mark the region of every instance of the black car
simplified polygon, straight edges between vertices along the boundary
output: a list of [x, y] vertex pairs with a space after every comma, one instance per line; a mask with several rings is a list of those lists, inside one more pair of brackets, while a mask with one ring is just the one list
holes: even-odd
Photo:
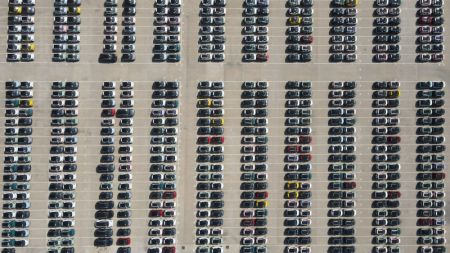
[[94, 232], [94, 236], [97, 237], [111, 237], [113, 236], [113, 232], [112, 229], [96, 229]]
[[132, 7], [136, 6], [136, 0], [124, 0], [122, 6], [125, 7]]
[[129, 236], [131, 233], [131, 229], [121, 228], [122, 229], [118, 229], [116, 233], [117, 236]]
[[341, 246], [337, 247], [329, 247], [327, 251], [327, 253], [354, 253], [355, 251], [355, 247], [353, 246]]
[[79, 88], [79, 82], [67, 81], [65, 84], [65, 89], [68, 90], [75, 90]]
[[28, 211], [17, 211], [16, 214], [16, 218], [19, 219], [28, 219], [30, 216], [30, 212]]
[[131, 253], [131, 248], [129, 247], [120, 247], [117, 249], [117, 253]]
[[112, 245], [113, 243], [113, 239], [111, 238], [96, 238], [94, 241], [94, 245], [97, 247], [107, 247]]
[[98, 173], [109, 173], [114, 171], [115, 169], [115, 168], [114, 164], [99, 164], [98, 166], [97, 164], [96, 171]]
[[100, 210], [108, 209], [112, 209], [114, 206], [114, 202], [112, 201], [97, 201], [95, 205], [95, 209]]
[[101, 53], [99, 57], [99, 62], [102, 63], [113, 63], [117, 62], [117, 56], [114, 54], [105, 53]]
[[119, 118], [132, 118], [134, 116], [135, 112], [135, 110], [133, 109], [118, 109], [116, 113], [116, 117]]
[[131, 216], [131, 211], [118, 211], [117, 214], [117, 218], [127, 218]]
[[122, 54], [121, 61], [124, 62], [134, 62], [136, 58], [135, 54], [133, 53], [124, 53], [126, 54]]
[[103, 163], [110, 163], [114, 162], [114, 155], [102, 155], [100, 159], [100, 162]]
[[118, 220], [117, 222], [117, 226], [120, 227], [129, 227], [131, 224], [131, 220], [121, 219], [123, 220]]
[[[136, 9], [132, 7], [125, 7], [123, 10], [122, 15], [125, 16], [135, 16], [136, 14]], [[126, 6], [128, 5], [123, 5]]]
[[96, 211], [95, 216], [96, 219], [109, 219], [113, 217], [114, 216], [114, 212], [112, 210], [108, 210], [106, 211]]
[[[102, 146], [100, 150], [100, 153], [103, 154], [110, 154], [114, 153], [115, 149], [115, 147], [113, 146]], [[99, 167], [98, 165], [97, 168]]]

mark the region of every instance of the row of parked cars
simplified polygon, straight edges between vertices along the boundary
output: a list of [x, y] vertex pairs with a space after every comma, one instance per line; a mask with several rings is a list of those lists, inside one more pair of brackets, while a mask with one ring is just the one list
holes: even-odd
[[[99, 56], [99, 63], [113, 63], [117, 62], [117, 51], [119, 50], [117, 47], [118, 37], [117, 39], [119, 21], [118, 18], [118, 0], [105, 0], [104, 4], [105, 8], [103, 13], [104, 17], [104, 29], [103, 31], [104, 35], [102, 52]], [[135, 23], [136, 9], [136, 0], [124, 0], [122, 4], [123, 10], [121, 14], [123, 18], [121, 22], [123, 27], [122, 32], [122, 46], [120, 50], [122, 54], [121, 58], [121, 62], [134, 62], [136, 57], [135, 55], [136, 29]]]
[[18, 61], [27, 62], [34, 61], [34, 54], [35, 48], [34, 39], [35, 25], [34, 27], [35, 0], [8, 0], [8, 24], [7, 29], [8, 35], [7, 44], [7, 61], [10, 62], [20, 62]]
[[80, 15], [81, 11], [81, 0], [54, 0], [54, 13], [53, 11], [54, 19], [53, 34], [54, 34], [52, 50], [53, 55], [52, 57], [52, 61], [57, 62], [61, 62], [65, 61], [70, 62], [78, 62], [80, 59], [80, 29], [81, 19]]
[[285, 85], [285, 119], [284, 123], [285, 127], [284, 150], [285, 155], [284, 176], [284, 235], [285, 253], [310, 253], [312, 249], [308, 246], [312, 243], [311, 232], [311, 195], [312, 162], [311, 152], [312, 154], [311, 120], [311, 108], [312, 104], [311, 100], [312, 94], [310, 81], [288, 81]]
[[400, 35], [401, 30], [400, 25], [401, 21], [400, 14], [400, 10], [401, 0], [392, 0], [388, 1], [382, 0], [378, 0], [375, 2], [374, 19], [374, 27], [373, 32], [374, 36], [373, 43], [375, 44], [373, 50], [374, 54], [373, 58], [375, 62], [396, 62], [400, 60]]
[[418, 245], [417, 252], [424, 253], [442, 253], [446, 252], [446, 235], [445, 185], [444, 180], [446, 177], [445, 168], [446, 170], [445, 155], [446, 149], [444, 133], [445, 123], [445, 118], [444, 100], [446, 83], [442, 81], [426, 81], [417, 83], [416, 89], [417, 91], [416, 96], [417, 100], [416, 107], [416, 123], [417, 127], [416, 132], [416, 169], [417, 173], [416, 177], [417, 203], [417, 228], [416, 232]]
[[355, 90], [357, 85], [355, 81], [334, 81], [329, 83], [328, 126], [328, 160], [329, 164], [328, 171], [328, 201], [327, 205], [328, 209], [327, 213], [328, 219], [328, 253], [336, 253], [340, 252], [351, 253], [356, 252], [355, 248], [356, 240], [355, 234], [356, 212], [355, 206], [356, 170], [356, 158], [355, 133], [356, 111], [354, 108], [356, 104], [356, 92]]
[[225, 59], [225, 28], [226, 0], [202, 0], [200, 6], [200, 11], [199, 48], [198, 47], [199, 56], [198, 60], [201, 62], [223, 62]]
[[240, 187], [241, 193], [240, 213], [241, 219], [240, 223], [241, 227], [240, 252], [245, 253], [254, 252], [263, 253], [267, 252], [268, 234], [268, 192], [268, 172], [269, 166], [267, 153], [269, 148], [268, 143], [268, 89], [269, 83], [265, 81], [246, 81], [241, 84], [241, 101], [240, 105], [241, 109], [241, 168], [241, 183]]
[[153, 49], [153, 62], [179, 62], [181, 59], [181, 23], [180, 18], [182, 0], [155, 0], [154, 18], [153, 23], [154, 27], [153, 32], [154, 35], [153, 40], [154, 44]]
[[28, 237], [30, 233], [29, 229], [30, 223], [30, 192], [31, 166], [32, 138], [33, 92], [33, 82], [27, 81], [6, 81], [5, 86], [6, 93], [5, 106], [6, 110], [5, 115], [5, 125], [4, 136], [5, 134], [3, 181], [2, 206], [3, 211], [1, 232], [2, 240], [1, 245], [3, 249], [2, 252], [8, 253], [15, 252], [15, 247], [25, 247], [29, 245]]
[[196, 185], [196, 218], [195, 222], [196, 228], [196, 236], [195, 240], [196, 248], [195, 253], [223, 253], [223, 239], [224, 193], [223, 189], [224, 171], [224, 154], [225, 150], [224, 139], [224, 99], [224, 81], [200, 81], [197, 85], [197, 130]]
[[171, 93], [178, 92], [181, 84], [177, 81], [155, 81], [152, 85], [152, 99], [150, 115], [151, 120], [150, 141], [150, 202], [149, 209], [148, 253], [170, 253], [175, 252], [176, 238], [176, 197], [177, 190], [176, 179], [176, 172], [178, 168], [177, 158], [178, 152], [179, 102], [179, 96], [166, 96], [167, 93]]
[[56, 81], [51, 84], [52, 91], [51, 96], [50, 148], [49, 151], [49, 188], [48, 223], [47, 240], [48, 253], [63, 252], [75, 252], [74, 245], [75, 227], [75, 207], [77, 170], [78, 118], [78, 113], [66, 114], [64, 110], [77, 110], [79, 103], [79, 83], [70, 81]]
[[313, 37], [312, 35], [313, 31], [312, 23], [313, 7], [313, 0], [288, 0], [287, 3], [288, 8], [286, 12], [288, 26], [286, 30], [287, 37], [286, 40], [287, 45], [286, 50], [287, 54], [286, 59], [287, 62], [307, 62], [311, 61], [311, 56]]
[[358, 1], [354, 0], [332, 0], [330, 15], [331, 19], [330, 22], [330, 36], [331, 34], [330, 43], [331, 44], [330, 51], [331, 55], [329, 60], [332, 62], [355, 62], [357, 57], [355, 53], [357, 48], [356, 43], [357, 39], [356, 34], [356, 26], [358, 21], [357, 16], [357, 8]]
[[442, 62], [444, 57], [443, 55], [444, 47], [443, 43], [444, 41], [443, 31], [444, 33], [443, 0], [417, 0], [417, 23], [416, 21], [417, 27], [416, 32], [417, 36], [416, 41], [417, 46], [416, 51], [418, 54], [416, 60], [419, 62]]
[[[100, 145], [100, 160], [95, 171], [100, 174], [99, 199], [95, 205], [95, 217], [94, 246], [99, 247], [108, 247], [113, 245], [113, 235], [117, 236], [115, 244], [119, 246], [117, 253], [127, 253], [131, 252], [130, 243], [131, 227], [131, 220], [132, 176], [133, 128], [134, 106], [134, 82], [130, 81], [124, 81], [120, 82], [119, 93], [118, 100], [116, 100], [116, 86], [118, 86], [115, 81], [107, 81], [102, 83], [101, 106], [102, 110], [101, 114]], [[117, 174], [117, 212], [114, 211], [114, 178]], [[117, 218], [116, 225], [117, 230], [114, 231], [114, 215]], [[116, 119], [118, 123], [119, 128], [116, 134]], [[115, 135], [120, 136], [117, 144]], [[119, 101], [118, 109], [116, 109], [116, 102]], [[118, 170], [118, 174], [115, 169], [117, 164]]]
[[269, 39], [268, 35], [269, 13], [269, 6], [270, 0], [245, 0], [243, 13], [242, 28], [243, 37], [242, 42], [243, 46], [242, 50], [244, 54], [242, 58], [242, 62], [267, 62], [269, 57], [268, 50], [268, 45]]
[[400, 189], [400, 172], [401, 166], [399, 162], [400, 156], [400, 147], [401, 137], [399, 136], [400, 130], [399, 126], [400, 122], [399, 117], [400, 113], [399, 109], [400, 83], [397, 81], [379, 81], [372, 84], [372, 117], [372, 163], [372, 213], [372, 251], [377, 253], [386, 252], [400, 252], [399, 247], [401, 231], [400, 226], [400, 218], [401, 212], [399, 208], [399, 200], [401, 196]]

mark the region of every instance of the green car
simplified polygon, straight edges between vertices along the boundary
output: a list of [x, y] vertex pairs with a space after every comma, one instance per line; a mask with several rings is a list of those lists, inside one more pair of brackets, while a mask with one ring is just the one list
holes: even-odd
[[5, 190], [17, 190], [17, 183], [13, 183], [9, 184], [5, 184], [4, 187]]
[[175, 44], [173, 45], [168, 45], [167, 48], [167, 52], [170, 53], [176, 53], [180, 51], [180, 46], [179, 44]]
[[71, 237], [75, 236], [75, 229], [67, 229], [65, 230], [61, 230], [61, 236], [64, 237]]
[[78, 124], [78, 119], [76, 118], [69, 118], [65, 120], [65, 125], [68, 126], [77, 126]]
[[33, 116], [33, 110], [31, 109], [23, 109], [19, 110], [19, 116], [22, 117], [29, 117]]
[[19, 100], [5, 100], [5, 107], [9, 108], [18, 107], [19, 105]]
[[5, 230], [3, 231], [2, 232], [2, 237], [15, 237], [15, 230]]

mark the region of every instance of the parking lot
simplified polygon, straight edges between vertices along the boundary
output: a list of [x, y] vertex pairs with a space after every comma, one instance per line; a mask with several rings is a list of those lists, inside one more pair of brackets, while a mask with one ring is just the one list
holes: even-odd
[[[447, 165], [448, 150], [438, 151], [419, 146], [417, 130], [427, 125], [418, 125], [418, 111], [430, 106], [417, 107], [419, 92], [429, 88], [416, 89], [417, 82], [444, 81], [448, 83], [442, 89], [448, 97], [450, 77], [447, 66], [448, 52], [444, 51], [444, 61], [440, 63], [416, 63], [416, 1], [403, 1], [401, 7], [400, 60], [394, 64], [373, 62], [373, 1], [361, 1], [357, 8], [357, 60], [353, 63], [330, 63], [330, 10], [329, 1], [313, 1], [313, 41], [311, 45], [311, 61], [307, 63], [286, 63], [286, 2], [271, 0], [269, 5], [268, 46], [269, 60], [264, 63], [243, 63], [242, 1], [229, 1], [226, 6], [225, 58], [223, 62], [199, 62], [199, 3], [181, 3], [181, 61], [177, 63], [157, 63], [153, 61], [153, 10], [153, 1], [136, 3], [136, 61], [128, 63], [99, 64], [98, 59], [103, 50], [103, 1], [83, 0], [81, 6], [80, 60], [76, 63], [52, 63], [54, 1], [46, 0], [36, 4], [34, 61], [26, 63], [6, 63], [6, 26], [0, 27], [0, 47], [1, 85], [10, 80], [33, 82], [33, 89], [18, 88], [33, 91], [32, 97], [7, 98], [6, 89], [1, 89], [0, 100], [6, 106], [6, 100], [33, 100], [32, 106], [19, 109], [32, 108], [32, 143], [28, 145], [7, 145], [7, 108], [3, 106], [0, 123], [2, 150], [8, 147], [32, 147], [30, 155], [4, 154], [1, 161], [8, 161], [10, 156], [29, 157], [31, 166], [29, 186], [29, 236], [13, 236], [17, 241], [25, 239], [30, 243], [23, 247], [18, 244], [15, 252], [60, 252], [64, 248], [74, 248], [76, 252], [118, 252], [119, 247], [130, 248], [132, 252], [176, 252], [211, 252], [341, 252], [332, 250], [349, 250], [344, 252], [376, 252], [376, 247], [399, 248], [401, 252], [442, 252], [439, 248], [429, 251], [425, 246], [448, 245], [438, 239], [436, 244], [420, 241], [417, 229], [440, 228], [449, 229], [448, 225], [432, 225], [418, 216], [418, 209], [419, 198], [416, 178], [420, 172], [415, 166], [432, 162]], [[52, 153], [52, 104], [54, 100], [52, 85], [54, 81], [78, 82], [77, 115], [62, 118], [77, 118], [77, 131], [65, 137], [77, 137], [77, 143], [63, 147], [76, 147], [76, 154], [69, 148], [67, 156], [75, 156], [77, 161], [65, 160], [54, 164], [76, 164], [77, 170], [73, 172], [54, 173], [50, 171]], [[61, 212], [74, 211], [73, 217], [59, 219], [74, 222], [73, 227], [59, 229], [74, 229], [74, 235], [56, 237], [59, 246], [50, 245], [49, 213], [51, 176], [73, 174], [60, 182], [74, 184], [74, 209], [60, 208]], [[400, 224], [392, 226], [374, 222], [373, 211], [387, 209], [373, 207], [374, 182], [397, 182], [402, 185], [396, 192], [400, 207], [387, 207], [399, 211]], [[336, 147], [336, 153], [330, 153], [330, 136], [330, 119], [330, 109], [355, 109], [352, 135], [341, 135], [354, 137], [352, 153]], [[355, 217], [330, 217], [330, 208], [329, 185], [333, 182], [355, 182], [354, 188], [342, 190], [353, 193]], [[107, 247], [96, 246], [95, 230], [100, 192], [111, 192], [114, 203], [112, 222], [110, 240], [101, 240]], [[374, 128], [374, 118], [395, 118], [400, 120], [394, 125], [400, 128], [399, 133], [391, 135], [400, 137], [399, 151], [372, 151], [384, 148], [372, 141]], [[303, 143], [289, 144], [284, 141], [287, 136], [304, 136], [299, 134], [286, 135], [287, 109], [310, 108], [310, 117], [296, 116], [291, 117], [310, 124], [299, 127], [310, 128], [310, 149], [296, 149]], [[124, 126], [116, 115], [102, 117], [102, 106], [104, 82], [115, 82], [115, 114], [123, 105], [135, 110], [131, 125]], [[208, 174], [208, 182], [221, 182], [221, 186], [223, 207], [199, 208], [200, 199], [198, 183], [203, 182], [199, 174]], [[389, 108], [399, 110], [398, 116], [373, 116], [374, 111], [383, 107], [374, 107], [375, 100], [384, 99], [372, 95], [379, 90], [398, 90], [397, 105]], [[310, 228], [310, 235], [286, 236], [286, 215], [294, 215], [296, 210], [304, 211], [311, 224], [295, 228]], [[333, 178], [329, 166], [342, 164], [338, 161], [331, 163], [329, 155], [355, 155], [354, 170], [345, 172], [355, 179]], [[248, 130], [241, 110], [265, 108], [265, 130]], [[399, 179], [374, 179], [374, 164], [399, 163]], [[330, 107], [332, 90], [354, 90], [353, 106]], [[286, 180], [288, 164], [309, 166], [311, 178], [304, 181], [298, 179]], [[99, 164], [115, 164], [111, 188], [99, 188], [102, 183], [96, 169]], [[113, 157], [103, 157], [101, 141], [105, 127], [113, 127], [114, 145]], [[203, 99], [221, 100], [216, 107], [206, 107], [223, 111], [214, 115], [199, 117], [199, 101]], [[247, 179], [241, 167], [245, 165], [265, 164], [266, 170], [260, 178]], [[215, 120], [221, 129], [206, 129], [220, 134], [199, 134], [198, 118]], [[245, 195], [242, 183], [267, 182], [266, 189], [250, 191], [266, 192], [261, 195]], [[267, 92], [254, 97], [245, 97], [251, 89], [242, 87], [244, 82], [267, 82], [267, 87], [252, 90]], [[250, 209], [253, 217], [258, 209], [264, 210], [258, 225], [241, 226], [249, 219], [240, 212]], [[223, 171], [203, 173], [198, 170], [200, 164], [221, 164]], [[287, 81], [310, 82], [312, 88], [304, 89], [286, 88]], [[355, 82], [354, 89], [330, 89], [330, 82]], [[373, 82], [394, 81], [401, 83], [398, 88], [373, 88]], [[267, 144], [244, 144], [241, 138], [266, 136]], [[416, 161], [419, 155], [440, 154], [447, 158], [442, 162], [427, 160]], [[285, 201], [301, 200], [301, 194], [311, 207], [287, 207]], [[286, 160], [294, 144], [296, 155], [312, 155], [304, 161]], [[398, 161], [374, 160], [373, 155], [399, 154]], [[329, 219], [353, 219], [352, 226], [330, 225]], [[200, 81], [220, 82], [224, 87], [200, 89]], [[330, 228], [354, 229], [352, 235], [335, 234], [330, 236]], [[288, 91], [310, 91], [311, 96], [286, 98]], [[118, 225], [120, 211], [129, 211], [128, 225]], [[381, 237], [372, 233], [377, 228], [399, 228], [400, 234], [380, 231]], [[201, 90], [220, 91], [217, 97], [198, 97]], [[178, 109], [158, 106], [158, 101], [176, 101]], [[286, 189], [288, 183], [310, 184], [306, 190], [294, 184], [296, 192], [286, 198], [294, 188]], [[200, 143], [198, 137], [222, 136], [214, 142]], [[176, 142], [157, 142], [157, 136], [176, 137]], [[167, 208], [150, 205], [158, 201], [175, 203]], [[199, 217], [199, 211], [206, 210], [202, 215], [210, 215], [213, 208], [220, 217]], [[353, 237], [347, 243], [333, 241], [332, 237]], [[214, 234], [198, 234], [202, 228], [217, 229]], [[121, 137], [133, 137], [132, 144], [121, 145]], [[122, 81], [133, 82], [132, 89], [121, 89]], [[291, 101], [296, 107], [287, 107], [288, 100], [311, 104], [305, 107]], [[257, 207], [243, 207], [242, 201], [252, 200]], [[423, 182], [448, 182], [436, 176]], [[448, 137], [448, 128], [443, 123], [443, 133], [432, 135]], [[166, 125], [169, 118], [178, 118], [178, 125]], [[122, 192], [132, 193], [129, 200], [119, 199]], [[62, 246], [62, 240], [73, 239], [73, 246]], [[112, 126], [101, 125], [104, 119], [114, 119]], [[124, 90], [133, 91], [133, 97], [121, 96]], [[131, 171], [119, 170], [120, 165], [131, 166]], [[1, 9], [6, 21], [7, 9], [6, 2]], [[167, 82], [178, 82], [179, 88], [167, 86]], [[256, 100], [265, 100], [268, 106], [256, 105]], [[394, 241], [379, 241], [374, 244], [375, 236]], [[121, 39], [119, 35], [117, 47], [120, 60]], [[211, 180], [211, 174], [220, 174], [220, 180]], [[158, 199], [158, 192], [173, 192]], [[117, 207], [119, 202], [127, 202], [126, 209]], [[3, 197], [1, 204], [16, 203]], [[129, 233], [117, 235], [120, 229], [129, 229]], [[154, 86], [157, 81], [166, 82], [164, 87]], [[167, 91], [178, 91], [178, 96], [167, 95]], [[170, 235], [168, 228], [176, 228], [176, 235]], [[123, 183], [130, 184], [122, 190], [117, 189]], [[287, 237], [301, 238], [287, 243]], [[445, 104], [438, 108], [449, 109], [449, 102]], [[5, 194], [20, 192], [3, 189]], [[118, 176], [132, 175], [123, 181]], [[450, 211], [446, 206], [435, 210]], [[152, 164], [166, 168], [159, 171]], [[256, 226], [262, 234], [254, 235]], [[448, 112], [441, 117], [448, 121]], [[211, 219], [221, 220], [213, 225]], [[257, 136], [251, 131], [262, 131]], [[447, 21], [443, 27], [450, 29]], [[2, 232], [12, 229], [3, 227]], [[10, 220], [4, 216], [2, 222]], [[447, 195], [441, 198], [445, 203]]]

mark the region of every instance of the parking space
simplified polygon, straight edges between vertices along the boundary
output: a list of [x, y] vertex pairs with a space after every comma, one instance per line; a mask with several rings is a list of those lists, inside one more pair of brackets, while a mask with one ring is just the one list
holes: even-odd
[[149, 206], [148, 234], [149, 238], [148, 242], [149, 252], [155, 253], [162, 252], [175, 252], [177, 229], [176, 219], [177, 205], [177, 176], [176, 172], [180, 169], [178, 161], [179, 103], [179, 89], [180, 83], [177, 81], [157, 81], [152, 84], [152, 99], [150, 117], [151, 117], [150, 142], [150, 158], [149, 197], [150, 201]]
[[416, 40], [417, 47], [415, 51], [419, 53], [416, 58], [416, 61], [421, 62], [443, 62], [443, 43], [444, 39], [443, 34], [443, 26], [444, 20], [442, 16], [443, 14], [443, 1], [417, 1], [416, 5], [417, 9], [417, 22], [418, 26], [416, 32], [418, 36]]
[[80, 43], [80, 28], [81, 20], [80, 16], [81, 10], [81, 1], [79, 0], [73, 1], [55, 1], [55, 7], [53, 12], [54, 18], [53, 34], [54, 34], [52, 50], [53, 54], [52, 61], [57, 62], [67, 61], [68, 62], [77, 62], [80, 58], [79, 54], [80, 50], [79, 41]]
[[[21, 36], [15, 30], [7, 39], [9, 49], [4, 49], [19, 61], [36, 58], [42, 62], [55, 61], [80, 62], [132, 62], [138, 64], [149, 64], [153, 62], [177, 62], [188, 55], [195, 56], [195, 61], [238, 62], [247, 61], [242, 57], [248, 57], [248, 61], [260, 61], [278, 64], [290, 62], [309, 62], [323, 64], [344, 61], [358, 63], [396, 62], [412, 64], [416, 62], [441, 62], [445, 55], [443, 33], [445, 25], [443, 17], [442, 1], [431, 2], [423, 1], [340, 1], [301, 1], [295, 0], [266, 2], [266, 1], [219, 2], [201, 1], [196, 5], [183, 6], [177, 1], [161, 1], [138, 3], [130, 0], [120, 4], [115, 0], [103, 2], [74, 0], [57, 2], [45, 1], [33, 5], [34, 1], [24, 1], [22, 5], [13, 3], [8, 26], [14, 29], [34, 27], [41, 32], [37, 34], [27, 32]], [[198, 38], [198, 48], [189, 47], [182, 51], [183, 40], [190, 38], [196, 33]], [[183, 16], [189, 21], [200, 25], [184, 27]], [[34, 13], [37, 9], [41, 16], [34, 25]], [[25, 13], [15, 13], [13, 8], [23, 7]], [[190, 37], [183, 38], [183, 33]]]
[[[258, 250], [262, 251], [333, 250], [341, 248], [358, 250], [366, 245], [380, 252], [385, 248], [399, 249], [440, 248], [442, 231], [440, 200], [424, 201], [420, 194], [435, 194], [439, 198], [443, 175], [438, 171], [442, 163], [419, 163], [415, 172], [407, 169], [416, 165], [411, 155], [403, 152], [416, 152], [415, 143], [407, 136], [416, 133], [415, 116], [414, 91], [402, 87], [414, 87], [416, 82], [379, 81], [375, 82], [331, 82], [318, 82], [292, 81], [201, 82], [193, 85], [201, 92], [178, 100], [176, 90], [183, 85], [176, 82], [150, 82], [114, 81], [102, 82], [96, 87], [84, 86], [82, 82], [46, 82], [33, 97], [34, 118], [33, 136], [31, 164], [39, 170], [31, 174], [30, 188], [39, 198], [31, 196], [29, 245], [24, 248], [53, 250], [73, 247], [88, 250], [95, 248], [116, 252], [119, 248], [137, 250], [171, 249], [173, 244], [179, 252], [212, 249], [218, 252]], [[178, 135], [171, 135], [173, 127], [191, 115], [199, 119], [183, 123], [187, 131], [192, 126], [209, 122], [210, 127], [200, 126], [194, 128], [198, 137], [189, 142], [199, 157], [184, 163], [181, 170], [193, 167], [196, 184], [181, 184], [179, 177], [173, 178], [180, 170], [177, 156], [185, 147], [178, 149]], [[442, 105], [418, 103], [417, 114], [437, 113], [428, 124], [441, 124], [437, 116]], [[436, 142], [425, 152], [444, 152], [438, 131], [429, 137], [418, 136], [418, 140]], [[198, 200], [193, 202], [168, 199], [166, 194], [175, 194], [179, 183], [191, 190], [179, 193], [186, 198]], [[420, 101], [426, 96], [443, 96], [438, 86], [418, 89]], [[333, 222], [351, 222], [351, 217], [324, 217], [351, 214], [353, 204], [356, 213], [354, 225], [336, 227]], [[177, 113], [178, 101], [196, 109], [186, 115]], [[424, 233], [419, 242], [409, 221], [424, 223], [415, 230]], [[350, 159], [352, 147], [356, 161], [330, 164], [329, 159]], [[423, 159], [442, 159], [436, 156], [423, 157], [427, 144], [416, 148]], [[202, 208], [203, 202], [209, 205], [223, 198], [221, 206]], [[120, 110], [133, 110], [137, 114], [123, 118]], [[418, 190], [413, 183], [416, 176], [430, 178], [419, 182]], [[219, 187], [224, 190], [199, 190], [204, 186]], [[340, 135], [336, 131], [356, 131], [353, 135]], [[261, 117], [245, 117], [246, 113], [260, 113]], [[221, 144], [201, 144], [203, 140], [209, 142], [218, 140]], [[396, 125], [402, 130], [382, 135], [383, 131], [396, 131]], [[246, 190], [246, 187], [264, 187], [259, 190]], [[432, 242], [426, 233], [436, 233]], [[194, 237], [176, 231], [190, 231]], [[418, 124], [425, 124], [426, 119], [417, 119]], [[219, 171], [204, 172], [204, 167]], [[3, 228], [3, 232], [12, 233], [10, 228]], [[204, 195], [217, 199], [203, 200]], [[425, 111], [430, 105], [435, 111]], [[179, 209], [186, 212], [179, 217]], [[357, 100], [366, 96], [373, 99]]]
[[[2, 161], [2, 252], [149, 252], [153, 253], [194, 252], [234, 253], [247, 252], [337, 252], [445, 252], [448, 226], [446, 219], [446, 125], [448, 104], [445, 100], [449, 82], [443, 29], [448, 31], [448, 22], [441, 23], [447, 11], [440, 0], [394, 1], [332, 1], [284, 0], [200, 1], [157, 0], [153, 1], [77, 0], [60, 1], [44, 0], [35, 3], [36, 15], [8, 14], [9, 4], [3, 6], [4, 26], [0, 27], [1, 48], [5, 56], [0, 61], [3, 88], [0, 93], [3, 114], [0, 118]], [[9, 22], [20, 22], [15, 25], [30, 26], [35, 21], [35, 34], [20, 35], [20, 43], [8, 39]], [[26, 63], [7, 63], [10, 44], [20, 44], [20, 53], [34, 54], [36, 60]], [[15, 12], [33, 7], [30, 0], [11, 0]], [[115, 64], [98, 64], [101, 53], [107, 61], [114, 59]], [[329, 62], [334, 53], [343, 60], [338, 63]], [[260, 63], [247, 63], [242, 59], [254, 59]], [[212, 61], [199, 62], [203, 55]], [[422, 56], [429, 64], [418, 63]]]
[[155, 5], [153, 25], [155, 25], [153, 31], [154, 38], [153, 39], [154, 44], [153, 49], [153, 62], [179, 62], [181, 59], [180, 50], [181, 52], [181, 0], [156, 0], [154, 4]]
[[399, 82], [392, 81], [390, 82], [375, 82], [372, 87], [373, 91], [372, 96], [373, 100], [372, 105], [373, 109], [372, 114], [373, 118], [372, 141], [373, 145], [370, 151], [373, 153], [372, 160], [372, 196], [372, 215], [374, 218], [372, 222], [372, 242], [374, 251], [378, 251], [389, 250], [394, 251], [399, 249], [401, 231], [400, 227], [401, 223], [401, 212], [398, 208], [401, 195], [400, 170], [402, 165], [399, 162], [401, 158], [399, 154], [400, 150], [401, 137], [399, 137], [401, 129], [399, 127], [401, 119], [399, 119], [400, 112], [398, 108], [399, 104], [400, 89], [401, 87]]
[[7, 118], [4, 122], [4, 126], [5, 143], [4, 152], [5, 156], [3, 161], [4, 165], [3, 182], [3, 205], [2, 237], [7, 238], [16, 238], [2, 240], [2, 247], [9, 249], [16, 247], [24, 247], [28, 246], [29, 242], [28, 238], [30, 233], [30, 189], [32, 153], [32, 139], [33, 107], [34, 103], [33, 96], [33, 82], [25, 81], [11, 81], [6, 84], [7, 91], [5, 93], [5, 115]]
[[34, 57], [35, 43], [34, 45], [35, 21], [34, 17], [35, 11], [35, 0], [26, 0], [24, 1], [9, 1], [8, 6], [8, 23], [7, 30], [8, 38], [7, 55], [6, 60], [9, 62], [20, 62], [18, 61], [27, 62], [34, 61]]
[[445, 228], [446, 222], [444, 218], [445, 214], [444, 208], [445, 204], [444, 198], [446, 193], [443, 190], [445, 186], [444, 180], [447, 174], [443, 172], [445, 166], [444, 162], [446, 157], [444, 153], [446, 149], [443, 136], [444, 132], [443, 126], [445, 122], [445, 110], [443, 110], [445, 92], [443, 90], [446, 84], [441, 81], [425, 81], [416, 83], [416, 123], [417, 127], [416, 132], [416, 163], [417, 161], [416, 170], [417, 208], [417, 237], [418, 250], [422, 252], [446, 252], [446, 247]]
[[223, 184], [224, 178], [224, 145], [225, 141], [224, 134], [224, 97], [224, 82], [200, 81], [197, 86], [198, 90], [197, 97], [197, 136], [196, 179], [197, 182], [196, 187], [197, 192], [196, 197], [196, 214], [195, 231], [196, 237], [195, 241], [196, 247], [195, 252], [222, 252], [223, 238], [224, 233], [223, 229], [224, 223], [224, 188]]
[[199, 44], [198, 48], [199, 56], [198, 60], [201, 62], [223, 62], [225, 59], [225, 23], [226, 5], [226, 1], [222, 0], [216, 1], [207, 0], [205, 1], [201, 1], [199, 14], [200, 18], [199, 25], [200, 23], [199, 32]]

